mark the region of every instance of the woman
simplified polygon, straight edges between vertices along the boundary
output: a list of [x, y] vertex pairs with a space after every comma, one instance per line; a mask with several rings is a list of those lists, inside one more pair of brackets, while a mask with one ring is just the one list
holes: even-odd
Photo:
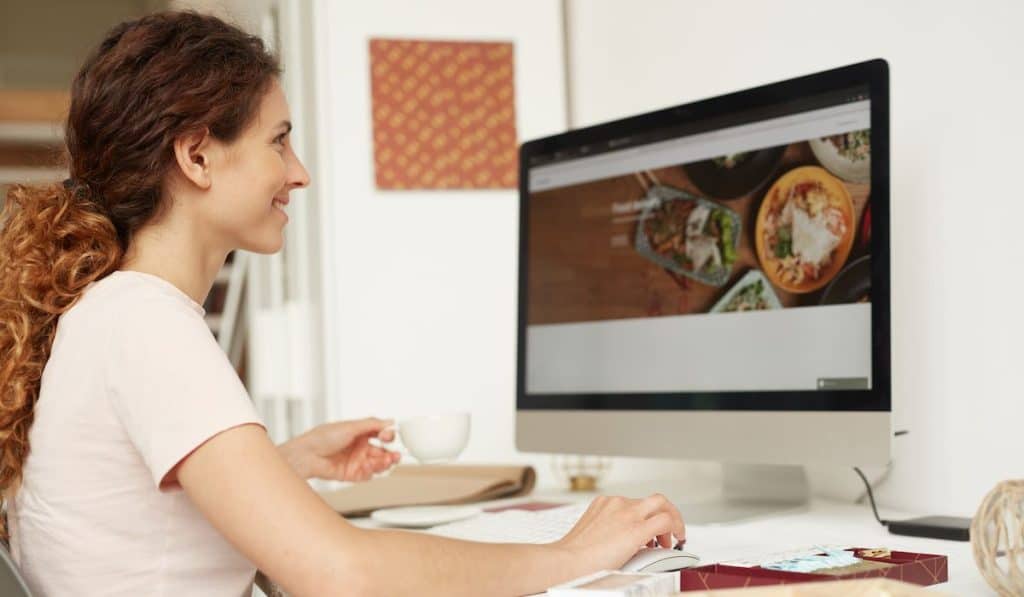
[[303, 480], [312, 477], [359, 481], [392, 467], [398, 455], [369, 441], [394, 439], [386, 421], [372, 419], [323, 425], [281, 446], [272, 445], [242, 385], [204, 323], [202, 304], [230, 250], [271, 253], [281, 249], [290, 190], [308, 185], [309, 176], [288, 142], [289, 109], [278, 80], [280, 66], [257, 39], [215, 18], [188, 12], [164, 12], [121, 24], [110, 32], [75, 76], [66, 131], [71, 177], [62, 185], [12, 188], [6, 200], [0, 246], [0, 488], [7, 500], [12, 552], [30, 586], [40, 595], [241, 595], [250, 587], [256, 566], [294, 595], [359, 594], [524, 594], [600, 569], [618, 567], [653, 537], [665, 545], [685, 532], [679, 513], [660, 495], [641, 500], [598, 498], [567, 537], [548, 545], [480, 544], [404, 532], [359, 529], [332, 511]]

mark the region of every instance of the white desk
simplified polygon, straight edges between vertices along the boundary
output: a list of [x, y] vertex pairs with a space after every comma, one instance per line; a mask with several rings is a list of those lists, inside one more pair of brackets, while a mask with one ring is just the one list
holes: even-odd
[[[790, 549], [804, 548], [822, 544], [843, 544], [861, 547], [883, 547], [897, 550], [948, 555], [949, 582], [936, 586], [938, 590], [955, 595], [974, 596], [995, 595], [976, 569], [970, 543], [908, 537], [893, 535], [875, 521], [868, 505], [855, 505], [815, 499], [808, 510], [759, 520], [723, 525], [688, 525], [686, 549], [700, 556], [705, 564], [747, 557], [754, 557]], [[541, 489], [526, 497], [489, 502], [484, 505], [502, 505], [532, 501], [565, 501], [587, 499], [592, 496]], [[369, 518], [353, 518], [352, 523], [369, 528], [379, 526]], [[886, 511], [886, 515], [898, 519], [912, 516]]]

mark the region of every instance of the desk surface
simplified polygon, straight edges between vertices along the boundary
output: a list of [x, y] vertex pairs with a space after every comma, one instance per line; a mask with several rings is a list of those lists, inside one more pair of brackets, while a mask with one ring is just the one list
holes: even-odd
[[[949, 582], [936, 586], [939, 590], [955, 595], [981, 596], [994, 594], [977, 570], [969, 543], [892, 535], [875, 521], [868, 505], [854, 505], [819, 499], [814, 499], [807, 510], [762, 519], [724, 525], [688, 525], [686, 548], [701, 557], [705, 564], [742, 558], [751, 558], [786, 550], [810, 547], [815, 545], [842, 544], [861, 547], [883, 547], [897, 550], [948, 555]], [[527, 497], [488, 502], [483, 505], [504, 505], [538, 500], [551, 501], [569, 501], [592, 498], [592, 494], [570, 494], [565, 492], [540, 489]], [[364, 527], [377, 527], [377, 523], [367, 518], [352, 518], [352, 523]], [[913, 516], [887, 512], [890, 517], [899, 519]]]

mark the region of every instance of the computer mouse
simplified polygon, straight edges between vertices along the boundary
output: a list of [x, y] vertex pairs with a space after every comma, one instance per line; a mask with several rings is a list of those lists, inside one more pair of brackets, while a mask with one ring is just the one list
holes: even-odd
[[700, 558], [693, 554], [675, 549], [661, 548], [643, 548], [621, 567], [621, 571], [632, 572], [667, 572], [695, 566], [700, 563]]

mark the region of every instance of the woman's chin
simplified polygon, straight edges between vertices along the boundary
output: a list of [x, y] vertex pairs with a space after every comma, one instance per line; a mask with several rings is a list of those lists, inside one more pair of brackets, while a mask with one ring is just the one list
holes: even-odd
[[276, 234], [270, 234], [265, 238], [255, 239], [251, 239], [252, 242], [248, 243], [240, 249], [254, 253], [267, 255], [274, 254], [280, 251], [284, 244], [284, 237], [283, 231]]

